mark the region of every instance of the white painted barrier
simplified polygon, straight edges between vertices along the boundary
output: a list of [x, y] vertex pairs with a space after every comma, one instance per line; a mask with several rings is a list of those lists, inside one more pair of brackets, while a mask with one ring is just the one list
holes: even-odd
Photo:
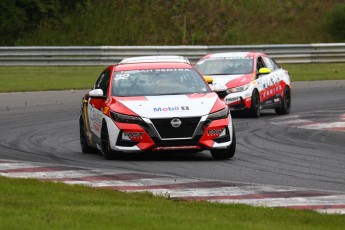
[[179, 55], [184, 56], [194, 62], [207, 53], [242, 51], [255, 51], [267, 53], [271, 56], [279, 63], [316, 63], [339, 62], [345, 62], [345, 43], [321, 43], [319, 44], [304, 44], [250, 45], [224, 46], [40, 46], [0, 47], [0, 66], [11, 66], [15, 65], [28, 66], [34, 65], [39, 66], [44, 66], [48, 65], [55, 66], [77, 66], [100, 65], [109, 65], [117, 63], [124, 58], [136, 56], [155, 55]]

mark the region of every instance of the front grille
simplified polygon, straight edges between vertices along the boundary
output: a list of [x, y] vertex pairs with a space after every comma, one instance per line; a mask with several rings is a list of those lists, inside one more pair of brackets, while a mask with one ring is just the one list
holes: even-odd
[[196, 136], [192, 139], [188, 139], [174, 140], [161, 140], [158, 138], [154, 137], [151, 139], [155, 142], [155, 146], [158, 147], [164, 147], [181, 146], [197, 146], [201, 137], [202, 136]]
[[178, 118], [182, 121], [180, 126], [176, 128], [172, 127], [171, 122], [172, 118], [166, 119], [151, 119], [151, 121], [155, 127], [162, 139], [171, 138], [191, 138], [193, 135], [199, 123], [201, 118], [199, 117], [191, 117], [189, 118]]

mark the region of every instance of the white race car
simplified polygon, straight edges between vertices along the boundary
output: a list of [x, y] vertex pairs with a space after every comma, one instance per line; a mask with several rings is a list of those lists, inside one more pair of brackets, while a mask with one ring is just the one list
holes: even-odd
[[260, 117], [260, 109], [275, 109], [276, 114], [289, 114], [291, 107], [291, 85], [289, 73], [283, 69], [271, 58], [264, 53], [252, 52], [233, 52], [229, 53], [218, 53], [206, 55], [197, 62], [195, 68], [206, 77], [209, 76], [213, 78], [213, 85], [224, 84], [229, 88], [225, 91], [218, 94], [229, 106], [231, 110], [247, 110], [252, 117]]
[[197, 151], [210, 150], [214, 159], [226, 159], [234, 156], [236, 147], [236, 139], [231, 116], [228, 107], [209, 86], [203, 77], [187, 60], [174, 57], [163, 60], [150, 57], [127, 59], [120, 64], [109, 66], [103, 71], [96, 82], [94, 89], [84, 96], [79, 120], [80, 128], [80, 141], [82, 153], [92, 152], [96, 149], [100, 150], [107, 160], [118, 153], [163, 151], [172, 150]]

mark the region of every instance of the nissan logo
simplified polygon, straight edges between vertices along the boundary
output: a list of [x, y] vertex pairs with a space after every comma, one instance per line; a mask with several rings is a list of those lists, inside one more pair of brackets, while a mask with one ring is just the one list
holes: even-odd
[[180, 119], [176, 118], [175, 118], [171, 120], [171, 123], [172, 127], [176, 128], [180, 127], [180, 126], [182, 123]]

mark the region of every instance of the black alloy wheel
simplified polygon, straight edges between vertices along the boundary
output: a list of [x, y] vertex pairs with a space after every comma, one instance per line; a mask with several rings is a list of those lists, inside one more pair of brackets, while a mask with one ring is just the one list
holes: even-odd
[[90, 153], [95, 152], [95, 149], [89, 146], [88, 143], [86, 134], [84, 126], [84, 122], [82, 118], [81, 118], [79, 122], [80, 134], [80, 144], [82, 152], [83, 153]]
[[110, 146], [109, 134], [107, 128], [107, 126], [105, 122], [104, 121], [102, 125], [101, 138], [101, 152], [105, 159], [109, 160], [113, 158], [113, 152]]
[[279, 107], [275, 108], [275, 111], [277, 115], [282, 115], [289, 114], [291, 109], [291, 91], [289, 87], [287, 85], [284, 90], [283, 97], [281, 103]]
[[252, 94], [251, 103], [251, 107], [249, 111], [251, 117], [256, 118], [260, 117], [260, 99], [259, 92], [255, 89], [254, 89]]

